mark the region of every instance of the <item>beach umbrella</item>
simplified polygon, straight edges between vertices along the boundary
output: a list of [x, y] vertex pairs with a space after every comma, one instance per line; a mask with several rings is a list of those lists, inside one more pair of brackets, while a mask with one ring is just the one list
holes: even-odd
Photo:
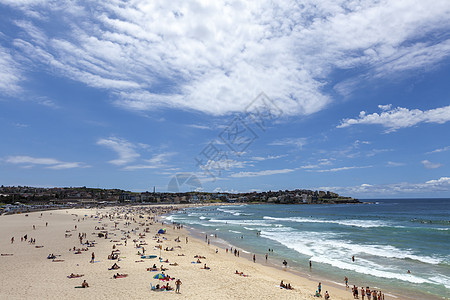
[[159, 279], [160, 280], [165, 278], [165, 275], [160, 273], [153, 276], [154, 279]]

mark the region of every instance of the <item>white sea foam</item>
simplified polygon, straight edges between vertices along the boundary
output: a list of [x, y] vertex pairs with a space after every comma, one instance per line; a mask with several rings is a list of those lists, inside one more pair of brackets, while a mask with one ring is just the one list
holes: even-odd
[[191, 225], [199, 225], [209, 227], [223, 226], [221, 224], [219, 225], [215, 224], [211, 224], [207, 222], [203, 222], [199, 220], [195, 220], [185, 219], [187, 220], [183, 220], [183, 223]]
[[173, 215], [169, 215], [171, 216], [166, 216], [165, 219], [170, 221], [174, 221], [175, 216]]
[[428, 278], [430, 279], [430, 280], [435, 282], [435, 283], [443, 285], [448, 289], [450, 289], [450, 277], [443, 275], [439, 275], [441, 276], [436, 276]]
[[398, 259], [408, 259], [415, 260], [430, 264], [439, 264], [443, 260], [437, 258], [426, 256], [422, 256], [416, 255], [410, 250], [405, 249], [401, 249], [388, 245], [361, 245], [353, 243], [343, 240], [327, 240], [322, 242], [323, 243], [331, 248], [338, 249], [347, 249], [349, 253], [355, 253], [353, 254], [363, 253], [375, 256]]
[[348, 226], [367, 228], [378, 227], [386, 227], [390, 226], [389, 224], [381, 221], [373, 220], [375, 221], [367, 220], [330, 220], [324, 219], [308, 218], [298, 217], [278, 218], [267, 216], [262, 217], [267, 220], [272, 220], [289, 222], [308, 223], [330, 223]]
[[214, 219], [210, 219], [209, 222], [217, 223], [221, 223], [237, 225], [259, 226], [265, 226], [263, 227], [270, 226], [268, 227], [272, 226], [272, 225], [261, 220], [262, 221], [254, 220], [230, 220]]
[[[260, 236], [277, 241], [287, 247], [307, 256], [310, 256], [312, 261], [328, 264], [332, 266], [378, 277], [402, 280], [414, 283], [422, 283], [443, 284], [447, 286], [449, 281], [444, 278], [438, 279], [428, 279], [404, 273], [404, 269], [397, 269], [387, 264], [383, 266], [382, 259], [374, 257], [384, 257], [402, 259], [407, 258], [433, 264], [437, 264], [441, 260], [431, 257], [413, 255], [410, 250], [402, 250], [392, 246], [378, 245], [357, 245], [344, 240], [335, 240], [339, 235], [329, 233], [309, 232], [299, 232], [288, 227], [279, 229], [275, 228], [264, 228]], [[356, 263], [348, 262], [353, 254], [364, 253], [371, 255], [367, 259], [357, 256]], [[370, 257], [376, 258], [374, 262]]]
[[374, 268], [368, 267], [346, 262], [336, 259], [330, 258], [326, 256], [312, 256], [311, 261], [328, 264], [341, 269], [351, 270], [359, 273], [366, 274], [373, 276], [392, 279], [396, 279], [413, 283], [434, 283], [427, 279], [419, 277], [409, 274], [396, 273]]
[[355, 255], [370, 255], [376, 257], [382, 257], [396, 259], [409, 259], [419, 261], [430, 264], [437, 264], [442, 263], [443, 259], [435, 257], [417, 255], [409, 249], [400, 249], [390, 245], [366, 245], [356, 244], [341, 238], [341, 234], [335, 233], [324, 233], [294, 231], [288, 226], [283, 228], [263, 229], [261, 236], [275, 240], [292, 249], [306, 255], [313, 255], [318, 253], [322, 254], [331, 251], [337, 251], [339, 256], [345, 255], [348, 257]]
[[244, 229], [251, 231], [259, 231], [259, 229], [257, 228], [245, 227], [244, 225]]
[[394, 298], [398, 298], [398, 297], [392, 294], [388, 293], [385, 292], [384, 295], [390, 297]]
[[228, 209], [222, 208], [217, 208], [217, 210], [223, 212], [233, 214], [241, 212], [242, 211], [226, 208]]
[[239, 234], [243, 233], [242, 232], [231, 230], [228, 231], [230, 232]]

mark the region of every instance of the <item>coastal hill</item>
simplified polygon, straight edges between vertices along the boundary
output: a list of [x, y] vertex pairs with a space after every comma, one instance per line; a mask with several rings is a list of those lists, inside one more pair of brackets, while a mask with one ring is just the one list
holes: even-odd
[[216, 192], [218, 193], [200, 192], [170, 193], [166, 192], [144, 192], [140, 193], [117, 189], [107, 189], [80, 187], [66, 187], [44, 188], [21, 186], [14, 186], [10, 187], [0, 186], [0, 204], [23, 204], [46, 205], [50, 204], [59, 205], [89, 205], [143, 203], [193, 203], [216, 202], [262, 203], [285, 204], [325, 204], [348, 203], [359, 203], [359, 201], [350, 197], [344, 197], [329, 191], [315, 191], [302, 189], [259, 192], [236, 193]]

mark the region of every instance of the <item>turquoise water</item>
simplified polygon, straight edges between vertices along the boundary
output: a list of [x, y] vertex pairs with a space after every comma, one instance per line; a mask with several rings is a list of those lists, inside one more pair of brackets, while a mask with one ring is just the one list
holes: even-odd
[[[216, 234], [228, 244], [263, 256], [269, 248], [274, 249], [271, 259], [288, 259], [289, 266], [302, 272], [308, 272], [308, 264], [311, 259], [314, 274], [336, 282], [343, 282], [343, 276], [348, 276], [352, 285], [375, 287], [414, 297], [420, 294], [422, 299], [439, 297], [450, 300], [450, 199], [382, 199], [370, 204], [316, 205], [251, 205], [203, 207], [188, 209], [169, 216], [168, 220], [185, 224], [208, 234]], [[351, 256], [355, 256], [354, 263]]]

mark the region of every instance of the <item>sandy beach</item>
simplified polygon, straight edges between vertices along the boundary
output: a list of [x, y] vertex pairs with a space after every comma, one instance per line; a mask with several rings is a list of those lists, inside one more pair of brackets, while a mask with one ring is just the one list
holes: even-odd
[[[164, 298], [171, 297], [191, 299], [277, 299], [318, 299], [312, 296], [317, 289], [318, 282], [307, 279], [285, 270], [281, 265], [277, 267], [265, 262], [264, 257], [256, 256], [256, 264], [250, 259], [250, 255], [238, 257], [216, 246], [212, 236], [210, 245], [203, 240], [195, 238], [184, 228], [177, 228], [170, 224], [160, 224], [165, 219], [155, 216], [159, 223], [150, 219], [156, 215], [136, 211], [135, 215], [128, 212], [126, 220], [121, 208], [61, 210], [2, 216], [0, 218], [0, 263], [2, 275], [0, 298], [5, 299], [116, 299], [125, 297], [133, 299]], [[165, 274], [182, 281], [181, 289], [179, 294], [174, 291], [152, 291], [150, 285], [166, 284], [152, 277], [162, 271], [152, 272], [146, 270], [155, 264], [159, 269], [163, 264]], [[354, 299], [350, 291], [342, 288], [330, 286], [322, 281], [322, 296], [327, 290], [333, 299]], [[143, 248], [136, 248], [136, 244], [144, 244], [145, 255], [155, 255], [170, 262], [160, 262], [159, 258], [141, 259], [138, 251], [142, 253]], [[120, 250], [119, 261], [107, 259], [113, 250]], [[293, 290], [279, 288], [281, 280], [292, 285]], [[167, 228], [166, 234], [154, 237], [160, 228]], [[89, 288], [74, 288], [81, 285], [84, 279], [89, 284]], [[113, 274], [128, 274], [128, 277], [114, 279]], [[79, 278], [67, 278], [72, 273], [85, 275]], [[74, 247], [88, 249], [75, 255]], [[115, 262], [121, 267], [117, 270], [108, 270]], [[199, 263], [191, 263], [197, 260], [196, 255], [204, 256]], [[87, 247], [86, 241], [94, 242], [95, 247]], [[46, 259], [49, 254], [58, 255], [55, 259]], [[86, 234], [81, 245], [79, 234]], [[107, 233], [107, 238], [99, 237], [99, 233]], [[235, 275], [236, 270], [249, 276]], [[93, 251], [95, 255], [94, 263], [90, 263]], [[175, 289], [175, 280], [168, 282]], [[21, 237], [27, 235], [27, 241], [21, 241]], [[28, 243], [31, 238], [36, 240], [34, 244]], [[114, 213], [114, 218], [103, 217]], [[210, 269], [202, 269], [205, 263]], [[164, 250], [174, 248], [173, 252]]]

